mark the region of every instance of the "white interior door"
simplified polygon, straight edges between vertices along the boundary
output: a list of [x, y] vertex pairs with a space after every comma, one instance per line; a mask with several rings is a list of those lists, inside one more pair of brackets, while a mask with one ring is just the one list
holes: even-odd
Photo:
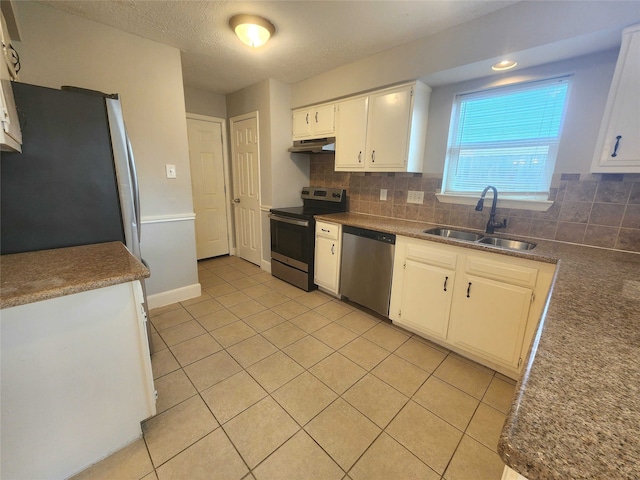
[[261, 235], [259, 189], [260, 184], [259, 171], [258, 116], [258, 111], [231, 118], [232, 160], [234, 192], [234, 210], [236, 233], [237, 252], [238, 256], [257, 265], [261, 264]]
[[229, 249], [228, 224], [224, 166], [225, 162], [224, 120], [220, 119], [209, 121], [191, 118], [187, 118], [188, 136], [192, 190], [195, 215], [196, 247], [198, 259], [208, 258], [228, 254]]

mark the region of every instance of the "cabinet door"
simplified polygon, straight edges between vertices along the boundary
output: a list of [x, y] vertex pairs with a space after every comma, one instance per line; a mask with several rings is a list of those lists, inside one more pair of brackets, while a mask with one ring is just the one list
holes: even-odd
[[459, 277], [451, 313], [449, 339], [455, 345], [465, 350], [482, 356], [496, 362], [518, 368], [524, 335], [533, 293], [532, 289], [466, 274]]
[[302, 109], [293, 111], [292, 125], [293, 133], [293, 138], [296, 139], [310, 138], [312, 133], [312, 121], [311, 123], [312, 114], [309, 109]]
[[411, 113], [412, 86], [403, 86], [389, 91], [373, 94], [369, 98], [369, 104], [368, 123], [366, 141], [366, 160], [367, 168], [371, 171], [401, 171], [405, 168], [407, 160]]
[[331, 104], [314, 108], [312, 112], [312, 117], [310, 120], [313, 125], [312, 129], [314, 137], [325, 137], [335, 135], [335, 106]]
[[336, 105], [336, 138], [335, 171], [355, 171], [364, 169], [365, 163], [365, 151], [367, 131], [367, 123], [368, 97], [359, 97], [341, 102]]
[[425, 333], [444, 340], [447, 336], [454, 281], [454, 271], [437, 267], [407, 258], [404, 269], [404, 278], [399, 323], [404, 323]]
[[592, 171], [599, 172], [640, 172], [640, 25], [624, 30], [622, 44], [606, 106], [593, 164]]
[[338, 290], [338, 278], [340, 253], [339, 249], [339, 245], [337, 240], [317, 235], [315, 249], [315, 259], [314, 282], [318, 285], [323, 287], [332, 292], [337, 294]]

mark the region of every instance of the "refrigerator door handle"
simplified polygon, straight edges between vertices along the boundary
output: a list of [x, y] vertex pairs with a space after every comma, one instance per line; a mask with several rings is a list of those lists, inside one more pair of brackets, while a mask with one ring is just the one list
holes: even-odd
[[127, 159], [132, 180], [133, 193], [134, 199], [134, 211], [138, 236], [138, 241], [140, 240], [141, 234], [140, 211], [139, 186], [136, 168], [134, 160], [132, 146], [128, 135], [125, 128], [126, 145], [127, 149]]

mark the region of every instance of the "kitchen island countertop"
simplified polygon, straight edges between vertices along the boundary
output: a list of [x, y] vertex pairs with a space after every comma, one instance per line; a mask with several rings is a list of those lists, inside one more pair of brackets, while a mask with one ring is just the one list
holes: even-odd
[[7, 308], [86, 291], [149, 277], [150, 271], [132, 255], [121, 242], [109, 242], [97, 244], [5, 255], [0, 256], [0, 308]]
[[640, 479], [640, 336], [640, 254], [506, 235], [494, 235], [536, 242], [536, 248], [527, 252], [516, 252], [424, 234], [424, 230], [438, 225], [361, 214], [345, 213], [317, 216], [316, 219], [481, 250], [558, 264], [550, 298], [521, 377], [517, 384], [512, 404], [499, 441], [498, 452], [507, 465], [529, 479]]

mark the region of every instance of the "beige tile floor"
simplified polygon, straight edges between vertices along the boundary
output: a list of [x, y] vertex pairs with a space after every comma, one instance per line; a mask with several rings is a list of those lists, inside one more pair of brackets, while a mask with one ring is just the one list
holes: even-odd
[[202, 262], [198, 265], [203, 294], [198, 298], [151, 311], [155, 352], [151, 361], [158, 395], [156, 416], [143, 423], [143, 438], [76, 476], [75, 479], [211, 479], [356, 480], [393, 479], [500, 480], [503, 466], [495, 448], [515, 386], [511, 380], [321, 292], [304, 292], [235, 257], [223, 257]]

